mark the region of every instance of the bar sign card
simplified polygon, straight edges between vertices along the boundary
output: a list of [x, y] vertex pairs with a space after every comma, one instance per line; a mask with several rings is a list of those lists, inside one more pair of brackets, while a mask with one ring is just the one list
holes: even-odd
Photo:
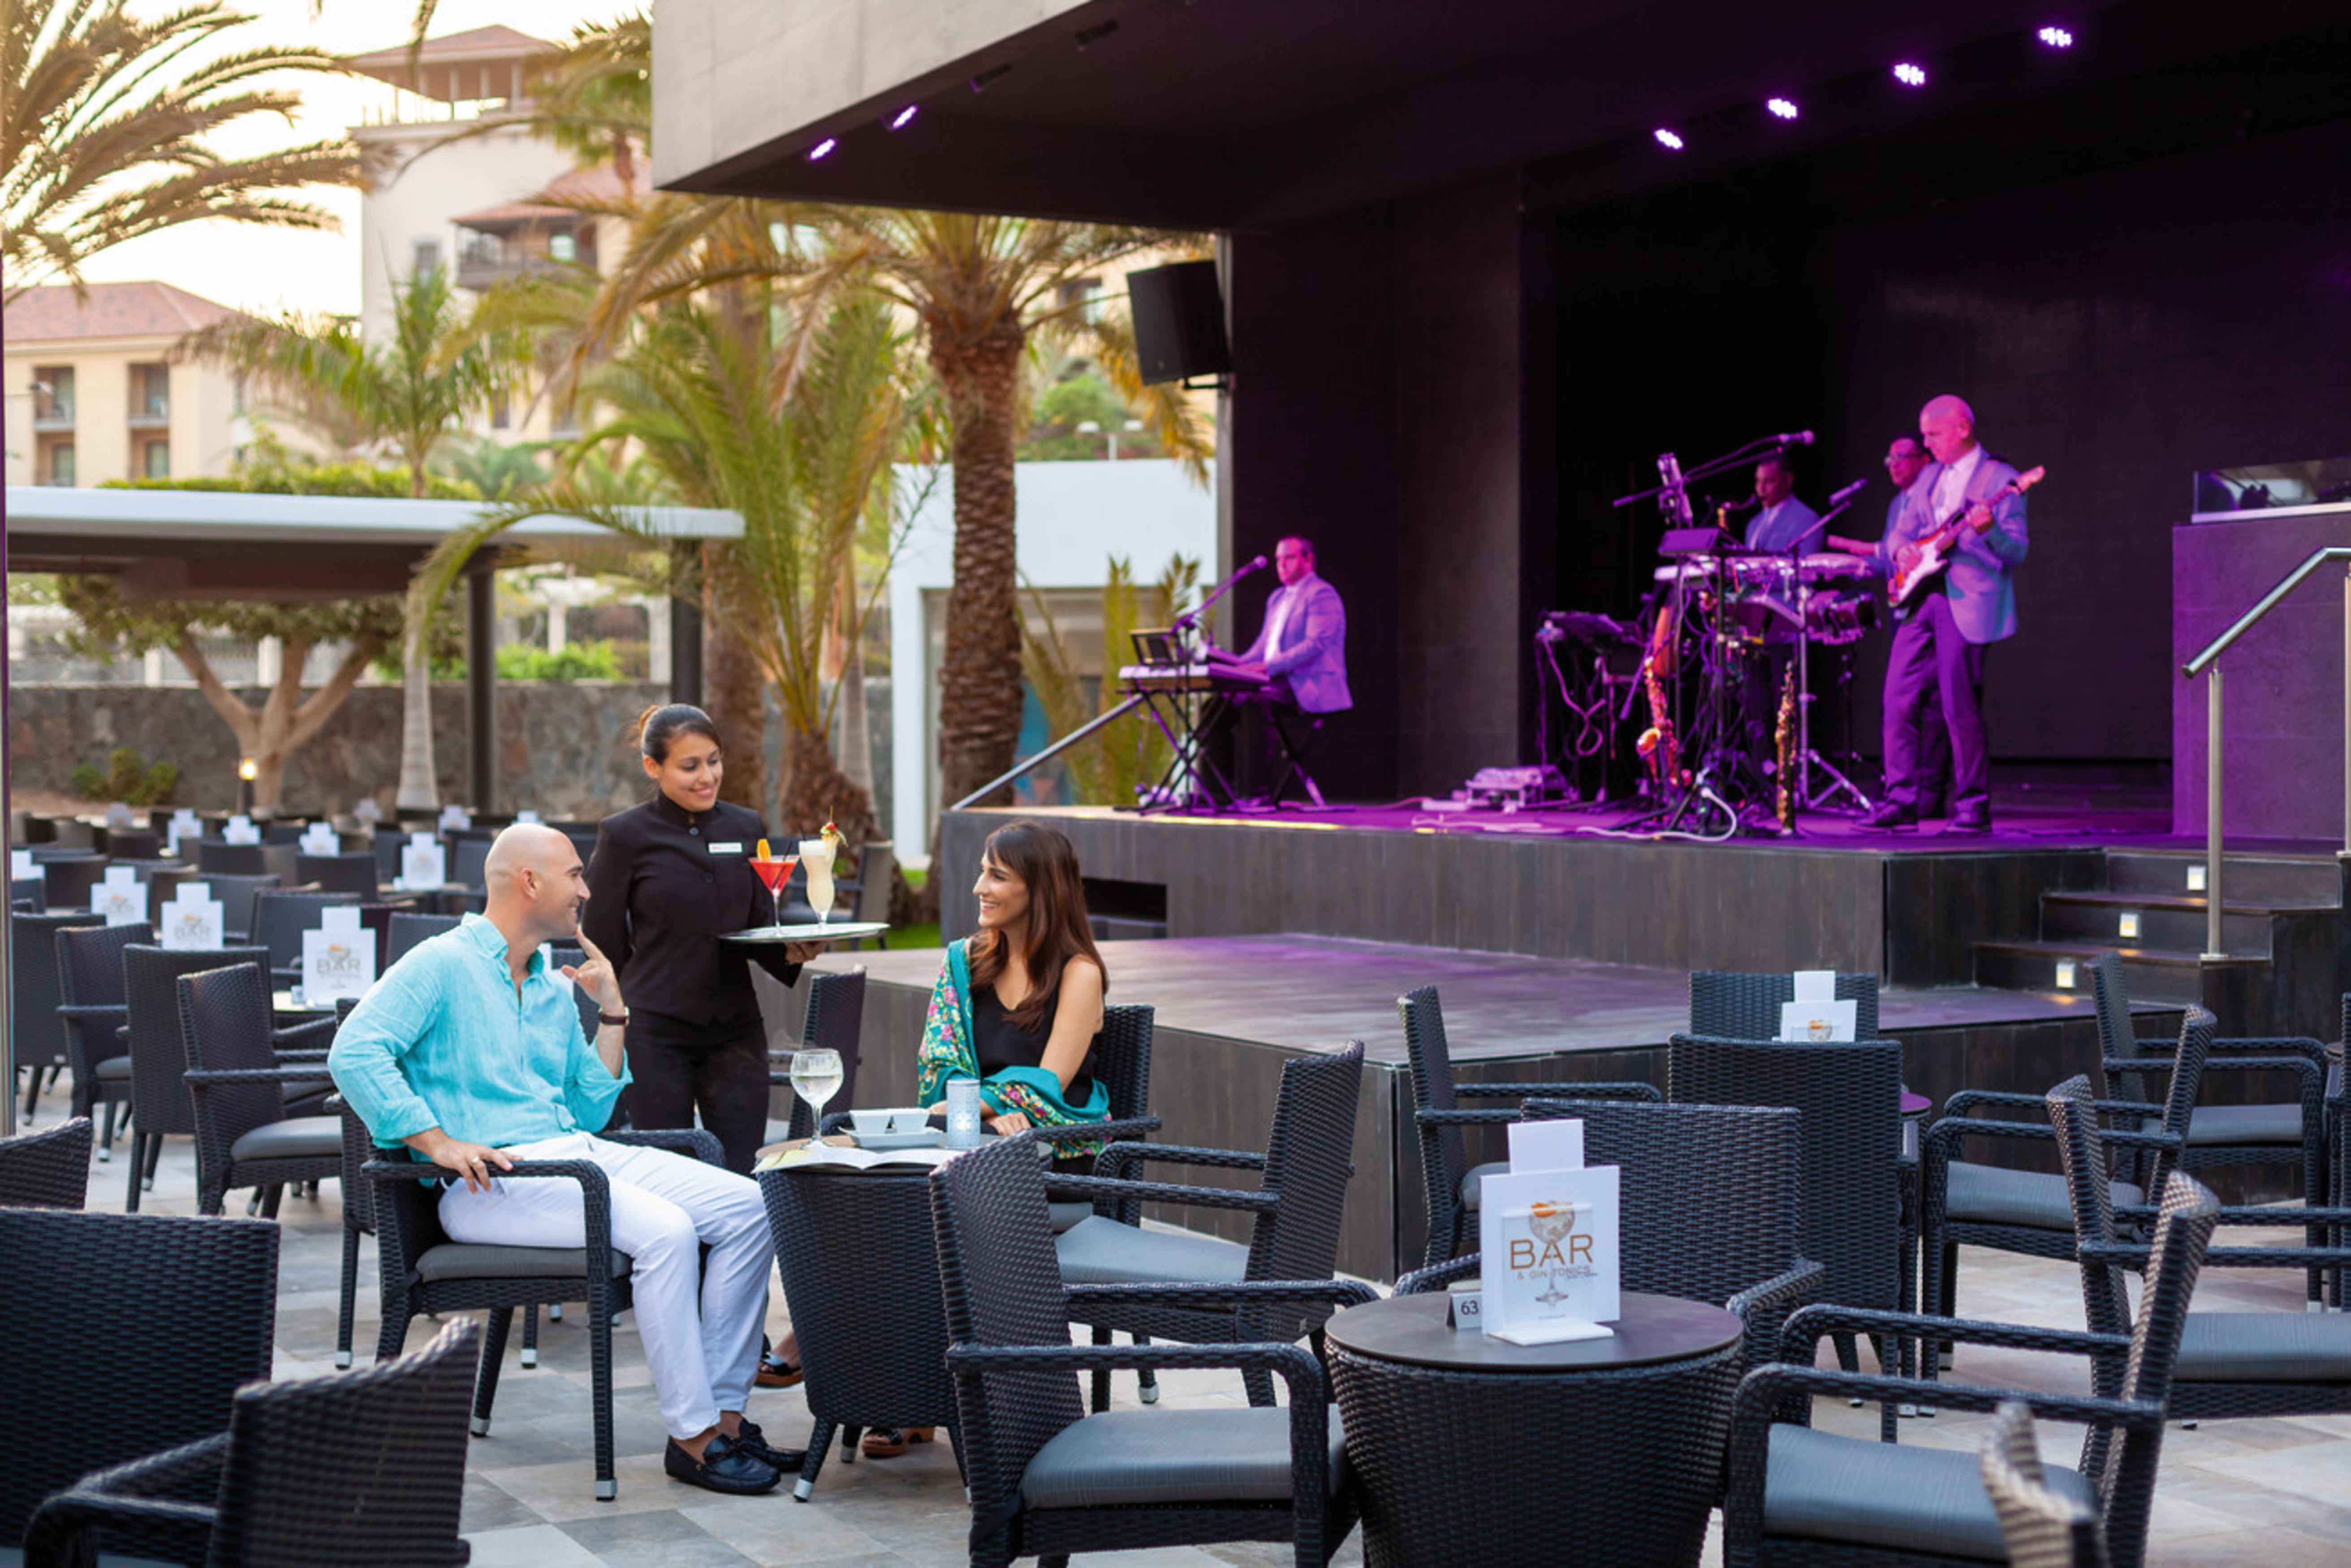
[[1852, 1041], [1856, 1038], [1857, 1003], [1852, 999], [1838, 999], [1834, 994], [1835, 973], [1832, 970], [1793, 971], [1793, 1000], [1782, 1005], [1779, 1040], [1786, 1041]]
[[357, 998], [364, 994], [375, 978], [374, 936], [361, 926], [356, 906], [329, 906], [321, 911], [321, 928], [303, 933], [302, 991], [305, 1003], [327, 1002], [344, 997]]
[[401, 868], [396, 885], [406, 890], [437, 889], [445, 883], [445, 852], [433, 833], [420, 831], [412, 834], [402, 851]]
[[148, 914], [148, 890], [137, 880], [134, 869], [124, 865], [112, 865], [107, 869], [103, 881], [91, 890], [91, 913], [102, 915], [110, 926], [126, 925], [144, 921]]
[[172, 901], [162, 908], [159, 936], [161, 946], [167, 950], [218, 950], [225, 945], [222, 903], [210, 897], [208, 883], [189, 882], [175, 887]]

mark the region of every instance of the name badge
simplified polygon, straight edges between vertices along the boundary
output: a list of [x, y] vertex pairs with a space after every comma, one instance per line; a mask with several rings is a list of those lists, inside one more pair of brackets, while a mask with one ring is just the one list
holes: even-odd
[[733, 854], [739, 855], [745, 853], [745, 845], [740, 841], [711, 841], [706, 845], [710, 853], [716, 854]]

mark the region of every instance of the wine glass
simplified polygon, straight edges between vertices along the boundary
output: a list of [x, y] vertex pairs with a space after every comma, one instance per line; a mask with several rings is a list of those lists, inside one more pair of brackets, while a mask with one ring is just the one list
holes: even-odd
[[770, 892], [774, 908], [774, 925], [781, 927], [780, 905], [783, 890], [799, 859], [795, 854], [773, 858], [754, 858], [752, 862], [755, 872]]
[[791, 1086], [799, 1098], [810, 1106], [813, 1137], [821, 1138], [822, 1106], [839, 1091], [844, 1075], [839, 1052], [832, 1049], [803, 1047], [794, 1054], [790, 1073]]

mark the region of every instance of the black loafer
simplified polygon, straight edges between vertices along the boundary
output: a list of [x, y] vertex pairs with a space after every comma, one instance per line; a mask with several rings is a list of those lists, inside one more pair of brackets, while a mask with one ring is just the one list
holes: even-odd
[[1991, 831], [1991, 820], [1988, 812], [1978, 811], [1962, 813], [1952, 818], [1944, 830], [1945, 833], [1965, 836], [1983, 836]]
[[762, 1429], [755, 1423], [747, 1418], [740, 1422], [737, 1431], [731, 1439], [736, 1451], [785, 1473], [796, 1473], [801, 1469], [807, 1458], [804, 1449], [779, 1449], [766, 1443]]
[[1919, 819], [1915, 808], [1888, 800], [1881, 804], [1863, 818], [1859, 826], [1869, 831], [1893, 831], [1916, 827]]
[[780, 1469], [757, 1458], [725, 1435], [715, 1435], [706, 1445], [703, 1458], [698, 1461], [673, 1438], [667, 1442], [664, 1458], [664, 1469], [674, 1479], [716, 1492], [737, 1495], [755, 1495], [772, 1490], [781, 1480]]

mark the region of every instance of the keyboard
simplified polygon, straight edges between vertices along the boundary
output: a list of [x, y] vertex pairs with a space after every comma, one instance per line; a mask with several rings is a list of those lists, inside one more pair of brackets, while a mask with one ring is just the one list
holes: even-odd
[[1131, 664], [1118, 671], [1121, 688], [1130, 693], [1143, 692], [1180, 694], [1238, 694], [1260, 690], [1270, 684], [1268, 677], [1246, 674], [1234, 666], [1205, 662], [1178, 664]]

